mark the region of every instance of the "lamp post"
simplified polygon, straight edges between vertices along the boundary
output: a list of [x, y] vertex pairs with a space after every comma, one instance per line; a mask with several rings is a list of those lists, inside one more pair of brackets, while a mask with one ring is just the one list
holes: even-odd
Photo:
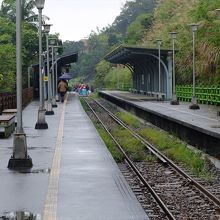
[[192, 104], [189, 107], [189, 109], [195, 109], [193, 110], [200, 109], [199, 104], [198, 106], [197, 99], [195, 93], [195, 33], [197, 30], [199, 25], [194, 23], [192, 24], [190, 24], [192, 32], [193, 42], [193, 90], [192, 101], [191, 99]]
[[59, 101], [58, 90], [57, 88], [58, 84], [58, 72], [56, 71], [58, 71], [57, 67], [58, 69], [57, 64], [57, 58], [59, 46], [55, 46], [54, 48], [55, 52], [55, 98], [57, 102]]
[[44, 24], [43, 27], [44, 25], [44, 30], [46, 37], [46, 42], [47, 58], [47, 68], [48, 84], [48, 96], [46, 112], [45, 114], [48, 115], [54, 115], [54, 112], [52, 108], [52, 102], [51, 85], [52, 81], [50, 72], [49, 59], [49, 37], [50, 27], [53, 25], [49, 24]]
[[49, 75], [48, 71], [49, 59], [48, 42], [49, 33], [50, 31], [50, 26], [51, 28], [52, 24], [43, 24], [44, 29], [44, 33], [46, 37], [46, 49], [45, 53], [46, 61], [46, 65], [44, 65], [44, 70], [45, 70], [44, 72], [47, 76], [45, 82], [44, 81], [45, 94], [45, 98], [47, 101], [46, 110], [45, 115], [48, 110], [48, 104], [49, 106], [48, 102], [49, 100], [48, 96], [49, 90], [48, 91], [49, 85]]
[[44, 86], [44, 102], [47, 98], [47, 94], [46, 87], [47, 89], [46, 80], [46, 72], [45, 68], [46, 68], [45, 62], [46, 58], [46, 53], [48, 52], [44, 51], [42, 54], [43, 62], [43, 67], [42, 68], [43, 72], [42, 75], [44, 84], [43, 88]]
[[28, 156], [27, 152], [27, 148], [26, 135], [24, 132], [22, 122], [22, 60], [21, 62], [22, 57], [21, 50], [22, 46], [21, 41], [21, 0], [16, 0], [16, 74], [17, 80], [16, 84], [17, 90], [17, 126], [16, 131], [13, 137], [14, 138], [13, 143], [13, 154], [9, 160], [8, 164], [8, 168], [12, 169], [25, 168], [30, 168], [33, 166], [32, 161], [32, 159]]
[[[216, 9], [217, 15], [218, 15], [218, 19], [220, 19], [220, 9]], [[220, 116], [220, 111], [218, 107], [217, 116]]]
[[39, 14], [38, 16], [39, 22], [39, 92], [40, 100], [39, 104], [38, 117], [37, 122], [35, 126], [35, 129], [46, 129], [48, 128], [48, 124], [46, 122], [45, 118], [45, 114], [43, 92], [43, 83], [42, 66], [42, 10], [44, 7], [45, 0], [35, 0], [36, 6], [38, 10]]
[[52, 50], [52, 63], [51, 67], [52, 73], [52, 82], [51, 80], [52, 84], [52, 107], [57, 107], [55, 95], [55, 79], [54, 66], [55, 62], [54, 61], [54, 49], [56, 45], [57, 41], [57, 39], [55, 38], [50, 38], [49, 41], [50, 46]]
[[156, 42], [157, 42], [158, 50], [158, 96], [157, 100], [162, 100], [161, 89], [161, 49], [162, 41], [161, 39], [157, 39]]
[[178, 32], [170, 32], [170, 37], [172, 41], [172, 50], [173, 60], [172, 64], [173, 63], [172, 67], [173, 73], [173, 81], [172, 79], [173, 85], [173, 92], [172, 99], [170, 103], [172, 105], [179, 105], [179, 101], [177, 99], [176, 95], [175, 80], [175, 41], [177, 33]]

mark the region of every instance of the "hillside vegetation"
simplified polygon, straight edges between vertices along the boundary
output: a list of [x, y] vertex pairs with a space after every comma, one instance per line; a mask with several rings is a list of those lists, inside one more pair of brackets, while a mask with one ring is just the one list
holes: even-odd
[[196, 34], [196, 75], [198, 83], [207, 85], [218, 84], [220, 81], [219, 72], [220, 74], [220, 60], [219, 56], [220, 46], [220, 23], [215, 9], [220, 8], [220, 2], [217, 0], [164, 0], [160, 6], [155, 10], [152, 25], [144, 34], [143, 45], [148, 46], [153, 46], [154, 41], [159, 38], [163, 40], [163, 47], [171, 47], [171, 41], [169, 37], [169, 32], [173, 31], [177, 31], [178, 33], [176, 41], [176, 48], [178, 49], [176, 66], [177, 70], [177, 83], [182, 84], [192, 84], [192, 33], [189, 24], [194, 23], [199, 23], [199, 28]]
[[123, 79], [126, 79], [124, 83], [131, 84], [131, 78], [129, 70], [126, 72], [119, 65], [119, 68], [112, 70], [112, 65], [106, 64], [103, 60], [104, 55], [108, 53], [121, 44], [126, 44], [135, 46], [156, 47], [154, 43], [156, 39], [163, 39], [163, 48], [171, 48], [171, 40], [169, 36], [169, 32], [174, 31], [178, 32], [176, 43], [176, 48], [178, 52], [176, 55], [176, 78], [177, 84], [192, 84], [192, 32], [189, 24], [194, 23], [199, 23], [199, 28], [196, 34], [196, 84], [217, 85], [220, 83], [220, 59], [219, 55], [220, 47], [220, 19], [218, 19], [216, 9], [220, 7], [220, 0], [139, 0], [132, 1], [127, 1], [120, 14], [115, 20], [112, 25], [92, 33], [87, 41], [87, 45], [86, 50], [83, 46], [79, 47], [79, 42], [70, 42], [64, 43], [64, 47], [71, 49], [76, 48], [80, 51], [79, 63], [74, 64], [72, 70], [78, 77], [81, 76], [81, 80], [85, 80], [88, 75], [90, 76], [89, 80], [94, 83], [94, 86], [111, 88], [118, 84], [119, 78], [115, 76], [126, 73], [126, 76], [121, 78], [119, 83], [123, 83]]

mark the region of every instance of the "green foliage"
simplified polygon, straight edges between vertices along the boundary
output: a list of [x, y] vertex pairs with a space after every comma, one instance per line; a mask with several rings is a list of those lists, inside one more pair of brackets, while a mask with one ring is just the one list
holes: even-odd
[[6, 73], [2, 74], [3, 78], [0, 78], [0, 92], [4, 92], [3, 93], [7, 92], [11, 93], [15, 91], [15, 84], [16, 82], [15, 77], [15, 73], [13, 72], [7, 71], [9, 72], [4, 72]]
[[[158, 146], [160, 150], [165, 150], [169, 148], [171, 143], [169, 142], [171, 141], [169, 137], [167, 136], [168, 135], [162, 132], [159, 132], [155, 129], [147, 128], [140, 130], [140, 135], [141, 135], [148, 138], [152, 141], [152, 143]], [[172, 144], [176, 144], [175, 143], [172, 139]]]
[[108, 37], [108, 44], [109, 46], [113, 46], [118, 44], [119, 40], [120, 39], [116, 33], [110, 33]]
[[100, 98], [99, 94], [96, 90], [95, 92], [93, 92], [88, 96], [94, 99]]
[[37, 29], [33, 26], [26, 22], [23, 22], [22, 25], [22, 42], [23, 52], [22, 50], [23, 56], [23, 68], [26, 69], [30, 64], [30, 60], [32, 60], [36, 57], [36, 53], [37, 53], [39, 48], [38, 47], [38, 40]]
[[[0, 13], [1, 17], [4, 17], [8, 19], [13, 22], [17, 21], [16, 20], [16, 1], [14, 0], [3, 0], [1, 6], [1, 11]], [[22, 3], [21, 7], [22, 13], [22, 20], [31, 20], [28, 18], [32, 18], [35, 14], [33, 10], [35, 6], [35, 1], [33, 0], [23, 0], [21, 1]]]
[[104, 81], [102, 81], [104, 87], [108, 89], [121, 89], [124, 87], [123, 91], [124, 90], [126, 90], [125, 86], [131, 88], [132, 82], [132, 75], [129, 69], [127, 68], [122, 67], [118, 66], [120, 67], [113, 67], [109, 68], [108, 72], [106, 72], [106, 74], [104, 78]]
[[107, 132], [103, 130], [104, 129], [98, 126], [96, 126], [97, 129], [99, 133], [106, 145], [109, 150], [115, 161], [119, 163], [123, 161], [124, 160], [124, 156], [113, 141]]
[[0, 32], [0, 44], [15, 43], [15, 33], [16, 35], [15, 27], [15, 23], [12, 22], [2, 17], [0, 17], [0, 27], [1, 25]]
[[[15, 0], [3, 0], [0, 13], [0, 64], [1, 68], [0, 71], [1, 75], [0, 80], [0, 86], [1, 92], [14, 92], [16, 79], [15, 80], [16, 66], [16, 27], [15, 23], [16, 15], [15, 8], [16, 10]], [[27, 76], [26, 71], [27, 73], [27, 67], [37, 59], [38, 45], [38, 37], [37, 28], [31, 24], [30, 24], [23, 20], [22, 25], [22, 58], [23, 80], [22, 84], [25, 84]], [[33, 8], [34, 1], [27, 0], [22, 2], [23, 8], [22, 6], [24, 18], [25, 19], [34, 14], [32, 10]]]
[[4, 45], [0, 45], [0, 62], [1, 70], [2, 72], [13, 71], [15, 72], [15, 45], [9, 44], [2, 44]]
[[130, 24], [127, 29], [125, 40], [125, 43], [128, 44], [136, 44], [142, 40], [145, 30], [146, 29], [151, 25], [152, 21], [152, 16], [153, 15], [144, 13], [145, 14], [140, 14], [135, 20], [135, 21]]
[[145, 161], [148, 162], [156, 162], [158, 159], [156, 156], [148, 154], [149, 155], [146, 155]]
[[212, 12], [216, 11], [214, 10], [220, 7], [219, 1], [213, 0], [199, 0], [196, 5], [194, 9], [192, 10], [190, 14], [194, 19], [198, 21], [205, 20], [211, 20], [215, 19], [215, 13]]
[[95, 71], [96, 71], [95, 77], [94, 79], [95, 87], [100, 88], [102, 88], [104, 85], [104, 80], [106, 76], [106, 74], [110, 71], [111, 67], [109, 63], [105, 61], [101, 61], [96, 67]]
[[102, 58], [106, 53], [107, 51], [108, 42], [108, 38], [106, 35], [102, 34], [97, 35], [96, 33], [92, 33], [87, 40], [81, 41], [81, 43], [71, 42], [64, 43], [64, 52], [70, 52], [70, 47], [72, 52], [78, 50], [79, 54], [78, 62], [72, 65], [71, 68], [71, 72], [73, 72], [75, 77], [80, 76], [87, 76], [90, 80], [93, 76], [95, 68], [95, 66]]
[[125, 151], [127, 152], [134, 161], [140, 161], [144, 160], [144, 159], [146, 155], [145, 151], [145, 147], [143, 146], [139, 140], [133, 138], [133, 136], [127, 131], [123, 129], [115, 129], [113, 132], [113, 136], [116, 137], [116, 138]]
[[128, 112], [127, 113], [123, 112], [119, 112], [118, 111], [117, 116], [128, 125], [134, 128], [139, 128], [140, 126], [140, 121], [132, 114]]
[[153, 43], [155, 39], [159, 38], [163, 39], [163, 47], [167, 48], [171, 47], [171, 41], [169, 37], [169, 32], [173, 31], [177, 31], [178, 33], [176, 41], [176, 49], [178, 49], [178, 53], [176, 53], [176, 82], [179, 84], [192, 84], [192, 33], [189, 24], [194, 23], [200, 23], [199, 28], [196, 34], [196, 81], [199, 83], [211, 85], [216, 82], [219, 82], [220, 60], [219, 54], [220, 40], [219, 36], [220, 30], [220, 22], [218, 21], [215, 9], [220, 7], [220, 3], [215, 0], [198, 0], [194, 1], [188, 0], [183, 1], [179, 0], [166, 0], [161, 3], [155, 11], [153, 24], [149, 31], [145, 32], [144, 45], [151, 45], [155, 47]]
[[82, 41], [77, 42], [71, 41], [65, 41], [63, 44], [64, 51], [67, 53], [75, 51], [82, 51], [82, 52], [86, 49], [85, 46], [84, 42]]
[[207, 178], [210, 178], [210, 174], [207, 171], [205, 160], [205, 159], [202, 158], [200, 153], [195, 152], [188, 148], [187, 147], [185, 143], [180, 141], [180, 140], [173, 136], [171, 136], [165, 132], [157, 130], [157, 129], [150, 128], [146, 128], [139, 131], [140, 135], [147, 139], [152, 143], [156, 145], [157, 145], [158, 149], [163, 150], [166, 154], [166, 155], [172, 159], [184, 164], [191, 169], [194, 174]]
[[4, 45], [0, 45], [0, 58], [1, 74], [2, 76], [0, 80], [0, 88], [1, 92], [11, 92], [14, 90], [15, 80], [15, 73], [16, 69], [15, 62], [15, 46], [11, 44], [2, 44]]
[[141, 14], [146, 13], [151, 13], [155, 7], [156, 5], [154, 0], [135, 0], [133, 1], [126, 1], [126, 2], [119, 16], [117, 16], [113, 24], [113, 26], [116, 32], [120, 32], [122, 34], [123, 38], [126, 34], [128, 26]]

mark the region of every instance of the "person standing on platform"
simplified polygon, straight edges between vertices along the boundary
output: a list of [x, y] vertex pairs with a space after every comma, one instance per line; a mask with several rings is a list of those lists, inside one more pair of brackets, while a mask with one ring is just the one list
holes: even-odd
[[67, 85], [66, 81], [62, 79], [59, 83], [58, 86], [58, 91], [60, 95], [61, 99], [61, 102], [64, 102], [64, 98], [67, 91], [68, 86]]

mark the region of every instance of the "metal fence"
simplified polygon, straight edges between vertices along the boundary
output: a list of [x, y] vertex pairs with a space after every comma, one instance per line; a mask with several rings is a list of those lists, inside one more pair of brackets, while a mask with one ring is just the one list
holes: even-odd
[[[195, 91], [196, 97], [199, 103], [206, 104], [216, 105], [220, 105], [220, 86], [210, 86], [212, 87], [204, 86], [197, 86], [195, 89]], [[178, 100], [185, 101], [191, 101], [192, 97], [193, 89], [192, 85], [187, 85], [181, 86], [183, 85], [177, 85], [176, 88], [176, 94], [178, 98]]]
[[118, 87], [117, 89], [123, 91], [128, 91], [132, 88], [132, 84], [128, 83], [120, 83], [119, 82]]
[[[12, 109], [16, 108], [16, 93], [0, 93], [0, 115], [4, 109]], [[32, 101], [33, 97], [33, 89], [32, 87], [30, 88], [23, 89], [22, 94], [22, 104], [24, 108], [28, 103], [30, 103]]]

